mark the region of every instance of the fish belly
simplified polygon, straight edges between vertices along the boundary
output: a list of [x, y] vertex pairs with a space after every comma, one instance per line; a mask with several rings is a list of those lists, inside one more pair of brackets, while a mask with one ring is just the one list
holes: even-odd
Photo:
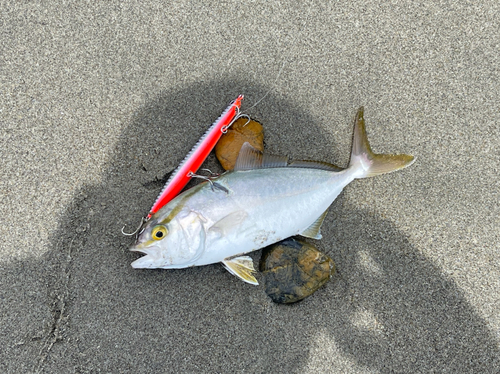
[[202, 208], [198, 210], [207, 221], [207, 238], [204, 252], [194, 265], [204, 265], [219, 262], [227, 258], [254, 251], [284, 239], [298, 234], [310, 226], [329, 207], [345, 186], [353, 179], [347, 171], [335, 172], [314, 169], [274, 168], [232, 172], [219, 177], [216, 181], [230, 192], [214, 192], [208, 187], [200, 192]]

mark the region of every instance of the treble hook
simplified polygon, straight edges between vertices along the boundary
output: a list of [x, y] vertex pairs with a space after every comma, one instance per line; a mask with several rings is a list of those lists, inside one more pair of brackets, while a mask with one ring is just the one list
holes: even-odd
[[125, 236], [131, 236], [135, 235], [137, 236], [141, 234], [143, 232], [141, 231], [140, 231], [145, 222], [147, 222], [147, 220], [144, 216], [141, 220], [140, 224], [134, 232], [130, 233], [128, 233], [124, 232], [124, 227], [125, 229], [126, 225], [123, 226], [121, 230], [121, 233]]
[[211, 179], [211, 177], [204, 176], [196, 174], [190, 171], [187, 175], [188, 177], [195, 178], [203, 179], [203, 180], [207, 181], [211, 184], [212, 188], [212, 190], [214, 185], [213, 182]]
[[249, 115], [245, 114], [240, 112], [240, 108], [238, 107], [236, 107], [236, 114], [232, 121], [227, 125], [222, 127], [221, 130], [221, 132], [225, 134], [232, 125], [240, 118], [244, 117], [248, 119], [248, 120], [243, 127], [244, 127], [249, 124], [251, 120]]
[[205, 168], [203, 168], [199, 170], [201, 170], [206, 171], [211, 174], [210, 178], [214, 178], [220, 176], [220, 174], [219, 173], [215, 173], [211, 171], [212, 170]]
[[216, 177], [220, 175], [212, 172], [208, 169], [202, 169], [200, 170], [205, 170], [211, 173], [213, 175], [209, 177], [196, 174], [192, 172], [190, 172], [186, 175], [189, 177], [202, 179], [209, 182], [211, 186], [212, 191], [215, 191], [215, 189], [221, 190], [222, 191], [229, 194], [229, 190], [220, 184], [212, 181], [212, 178], [218, 178]]
[[251, 119], [249, 115], [247, 114], [243, 114], [245, 113], [241, 114], [237, 117], [239, 118], [243, 118], [243, 117], [247, 118], [247, 122], [242, 126], [244, 127], [250, 123], [251, 121]]

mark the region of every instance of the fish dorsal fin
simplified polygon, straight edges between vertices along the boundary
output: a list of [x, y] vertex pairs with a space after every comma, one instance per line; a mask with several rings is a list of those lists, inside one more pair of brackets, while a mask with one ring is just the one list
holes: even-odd
[[287, 167], [300, 168], [317, 169], [336, 172], [342, 171], [344, 169], [330, 163], [319, 161], [302, 160], [294, 161], [289, 164], [287, 156], [281, 156], [264, 153], [254, 148], [246, 141], [241, 148], [234, 168], [235, 171], [248, 170], [266, 168], [278, 168]]
[[227, 270], [232, 274], [236, 276], [245, 282], [254, 285], [258, 285], [258, 282], [254, 276], [255, 271], [252, 258], [248, 256], [239, 256], [241, 257], [230, 258], [223, 260], [222, 263]]
[[264, 168], [271, 168], [286, 167], [288, 164], [286, 156], [280, 156], [268, 154], [263, 153], [253, 147], [246, 141], [242, 146], [239, 153], [234, 169], [236, 171], [257, 169]]
[[317, 220], [307, 228], [298, 234], [302, 236], [314, 239], [321, 239], [322, 237], [320, 230], [322, 224], [325, 218], [328, 211], [327, 209], [323, 214], [319, 216]]
[[288, 165], [288, 160], [287, 156], [282, 156], [264, 153], [263, 156], [262, 164], [262, 168], [274, 168], [287, 167]]
[[261, 167], [262, 161], [263, 153], [259, 151], [253, 147], [246, 141], [242, 146], [239, 152], [237, 160], [234, 167], [234, 171], [241, 170], [249, 170]]
[[320, 161], [298, 160], [299, 161], [294, 161], [292, 162], [288, 165], [289, 167], [302, 168], [317, 169], [338, 172], [344, 170], [344, 169], [337, 166], [336, 165], [325, 162]]

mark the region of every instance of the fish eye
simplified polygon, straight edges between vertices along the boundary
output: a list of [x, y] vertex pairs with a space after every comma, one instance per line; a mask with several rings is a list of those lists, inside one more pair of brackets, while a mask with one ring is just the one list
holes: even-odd
[[165, 226], [160, 225], [153, 227], [151, 234], [153, 239], [156, 240], [160, 240], [164, 238], [168, 232], [168, 231]]

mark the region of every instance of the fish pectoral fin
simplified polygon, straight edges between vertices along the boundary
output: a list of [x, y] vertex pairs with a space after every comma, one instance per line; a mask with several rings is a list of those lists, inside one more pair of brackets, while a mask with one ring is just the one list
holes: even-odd
[[285, 167], [288, 165], [288, 158], [285, 156], [280, 156], [268, 154], [263, 153], [253, 147], [246, 141], [242, 146], [239, 153], [234, 169], [235, 171], [244, 170]]
[[325, 218], [328, 211], [327, 209], [315, 222], [307, 228], [306, 229], [299, 233], [299, 235], [310, 238], [314, 239], [318, 239], [318, 240], [322, 238], [322, 236], [320, 232], [321, 226]]
[[245, 210], [240, 210], [231, 213], [226, 216], [218, 221], [209, 228], [209, 231], [215, 232], [223, 236], [227, 235], [228, 232], [233, 228], [239, 225], [247, 218], [248, 214]]
[[236, 276], [245, 282], [254, 285], [258, 285], [258, 282], [254, 276], [255, 271], [252, 258], [248, 256], [241, 256], [239, 257], [226, 259], [222, 261], [223, 266], [232, 274]]

